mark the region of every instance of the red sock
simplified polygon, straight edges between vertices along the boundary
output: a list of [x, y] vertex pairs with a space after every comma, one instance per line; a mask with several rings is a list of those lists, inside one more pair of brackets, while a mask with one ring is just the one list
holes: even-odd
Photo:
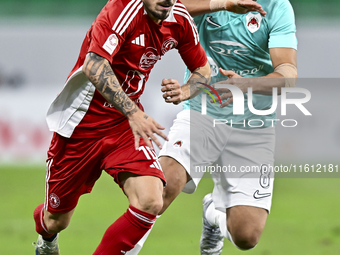
[[52, 234], [48, 232], [44, 222], [43, 220], [44, 212], [44, 204], [41, 204], [35, 209], [34, 214], [34, 218], [36, 226], [36, 232], [46, 238], [52, 237], [54, 235], [52, 232]]
[[132, 249], [151, 227], [156, 219], [156, 215], [151, 214], [139, 210], [130, 205], [127, 211], [110, 226], [106, 231], [99, 245], [93, 255], [121, 255], [128, 251]]

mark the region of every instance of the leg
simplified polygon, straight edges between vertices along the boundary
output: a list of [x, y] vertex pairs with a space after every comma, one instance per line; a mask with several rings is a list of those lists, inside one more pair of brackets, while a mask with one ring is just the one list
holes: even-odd
[[151, 228], [155, 220], [157, 215], [161, 209], [163, 204], [162, 196], [163, 188], [163, 183], [160, 178], [153, 176], [142, 176], [126, 172], [119, 174], [119, 180], [128, 199], [130, 204], [129, 209], [108, 228], [103, 237], [101, 242], [94, 253], [96, 255], [106, 255], [104, 254], [117, 255], [124, 254], [133, 248], [136, 244]]
[[34, 218], [36, 225], [36, 231], [41, 235], [46, 238], [48, 238], [59, 232], [63, 230], [68, 226], [74, 211], [74, 208], [71, 212], [57, 214], [53, 214], [49, 212], [44, 208], [44, 204], [41, 204], [35, 209], [34, 214]]
[[[205, 216], [212, 225], [219, 226], [222, 235], [229, 239], [234, 245], [243, 250], [247, 250], [255, 247], [259, 240], [262, 233], [271, 207], [274, 179], [274, 173], [270, 172], [270, 168], [274, 163], [275, 132], [273, 128], [257, 130], [235, 130], [233, 134], [230, 138], [223, 154], [217, 162], [218, 165], [223, 166], [230, 164], [240, 170], [246, 166], [255, 169], [255, 171], [243, 172], [216, 173], [212, 174], [214, 182], [213, 201]], [[257, 196], [260, 192], [264, 196]], [[252, 141], [251, 146], [248, 141]]]
[[72, 215], [75, 209], [69, 212], [61, 214], [53, 214], [44, 209], [44, 204], [40, 204], [34, 212], [34, 218], [36, 226], [36, 230], [39, 234], [38, 240], [35, 244], [36, 248], [36, 254], [44, 254], [57, 255], [59, 254], [58, 239], [58, 233], [67, 227], [70, 221]]
[[65, 138], [57, 134], [54, 134], [48, 153], [48, 158], [46, 171], [45, 194], [45, 203], [38, 206], [34, 212], [34, 218], [36, 225], [36, 230], [39, 235], [36, 245], [36, 254], [58, 254], [58, 233], [66, 228], [69, 224], [75, 208], [78, 202], [79, 197], [83, 194], [91, 191], [93, 185], [99, 177], [101, 173], [101, 169], [98, 163], [100, 155], [98, 147], [101, 147], [99, 139], [75, 139]]
[[162, 192], [163, 194], [163, 184], [161, 180], [157, 177], [153, 176], [141, 176], [126, 172], [122, 172], [119, 176], [120, 181], [123, 187], [124, 191], [128, 198], [130, 204], [136, 208], [142, 211], [157, 215], [161, 209], [163, 205]]
[[201, 241], [201, 254], [221, 254], [223, 246], [223, 237], [228, 239], [238, 248], [242, 250], [248, 250], [254, 248], [257, 244], [263, 231], [267, 219], [268, 211], [265, 209], [252, 206], [244, 206], [242, 205], [229, 208], [224, 212], [215, 209], [215, 206], [210, 193], [203, 199], [203, 220], [204, 226]]
[[[192, 147], [197, 148], [201, 147], [203, 137], [201, 132], [198, 132], [197, 139], [191, 139], [190, 130], [190, 119], [191, 111], [184, 110], [178, 114], [173, 126], [171, 127], [169, 135], [169, 141], [165, 142], [164, 146], [160, 153], [159, 160], [163, 170], [163, 172], [167, 182], [163, 192], [163, 207], [159, 214], [162, 214], [170, 205], [174, 199], [178, 196], [180, 192], [193, 193], [204, 173], [196, 173], [192, 179], [188, 172], [190, 169], [190, 165], [199, 164], [201, 163], [193, 160], [190, 156], [191, 142], [195, 141]], [[127, 253], [127, 255], [137, 255], [141, 249], [146, 239], [144, 238], [139, 241], [135, 248]], [[213, 162], [214, 160], [205, 158], [211, 154], [203, 152], [204, 158], [198, 157], [194, 160], [198, 160], [202, 159], [204, 162], [209, 161]], [[197, 117], [192, 120], [195, 121], [194, 126], [200, 127], [201, 122]], [[210, 151], [215, 148], [207, 148], [206, 151]]]
[[[186, 183], [191, 179], [190, 177], [182, 165], [178, 163], [175, 159], [167, 156], [161, 156], [159, 160], [162, 167], [163, 171], [167, 184], [163, 190], [163, 204], [162, 208], [158, 214], [162, 214], [169, 206], [172, 202], [179, 194], [183, 189]], [[126, 253], [128, 255], [137, 255], [142, 248], [147, 238], [151, 231], [151, 228], [137, 244], [134, 248]]]
[[[160, 190], [155, 190], [151, 187], [147, 185], [143, 188], [143, 182], [139, 182], [138, 178], [141, 177], [154, 178], [149, 176], [137, 176], [137, 179], [131, 178], [130, 177], [128, 181], [122, 182], [124, 187], [124, 191], [127, 195], [130, 202], [130, 204], [143, 211], [149, 212], [155, 214], [162, 214], [169, 206], [172, 202], [180, 193], [183, 189], [188, 180], [191, 179], [184, 167], [174, 159], [166, 156], [162, 156], [159, 160], [162, 167], [163, 171], [167, 184], [164, 188], [162, 186], [160, 191], [163, 193], [162, 206], [161, 210], [159, 210], [157, 202], [160, 202], [161, 200], [149, 195], [159, 191]], [[127, 173], [123, 173], [122, 176], [125, 180], [133, 174]], [[147, 188], [151, 190], [141, 193], [136, 189], [143, 189]], [[154, 210], [150, 209], [155, 206]], [[139, 184], [142, 187], [138, 187]]]
[[44, 209], [44, 222], [46, 226], [49, 233], [58, 233], [65, 229], [66, 229], [70, 222], [70, 221], [75, 209], [71, 210], [70, 212], [59, 214], [53, 214]]
[[165, 177], [167, 181], [167, 184], [164, 189], [163, 194], [163, 207], [159, 214], [162, 214], [169, 206], [173, 201], [180, 193], [183, 189], [186, 184], [191, 178], [183, 166], [174, 159], [170, 157], [166, 156], [161, 156], [159, 160], [161, 164]]
[[265, 226], [268, 214], [267, 210], [261, 208], [250, 206], [235, 206], [227, 209], [227, 228], [236, 246], [243, 250], [247, 250], [255, 247], [259, 240]]

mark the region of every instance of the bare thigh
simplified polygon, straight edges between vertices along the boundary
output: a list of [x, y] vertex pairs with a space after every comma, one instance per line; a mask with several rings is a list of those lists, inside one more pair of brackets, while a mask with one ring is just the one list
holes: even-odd
[[182, 165], [172, 158], [167, 156], [161, 156], [159, 160], [166, 180], [167, 184], [164, 189], [163, 194], [163, 207], [159, 214], [161, 214], [165, 211], [174, 200], [181, 192], [186, 184], [191, 178], [190, 177]]

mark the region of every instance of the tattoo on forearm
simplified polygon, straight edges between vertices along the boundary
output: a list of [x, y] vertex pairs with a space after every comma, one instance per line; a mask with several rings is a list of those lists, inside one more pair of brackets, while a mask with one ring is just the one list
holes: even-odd
[[[198, 75], [202, 80], [199, 82], [206, 83], [208, 82], [208, 79], [198, 72], [196, 71], [195, 70], [192, 74]], [[200, 68], [196, 69], [197, 70]]]
[[108, 102], [114, 106], [118, 110], [126, 116], [134, 113], [138, 111], [137, 105], [130, 99], [122, 89], [108, 61], [104, 58], [94, 53], [89, 53], [86, 60], [84, 64], [87, 75], [89, 79]]
[[200, 68], [197, 68], [192, 74], [189, 81], [190, 87], [190, 98], [191, 98], [195, 96], [202, 91], [198, 88], [200, 88], [204, 85], [201, 84], [209, 84], [209, 78], [207, 78], [200, 73], [198, 72]]
[[147, 119], [148, 119], [149, 116], [148, 115], [144, 115], [144, 118]]

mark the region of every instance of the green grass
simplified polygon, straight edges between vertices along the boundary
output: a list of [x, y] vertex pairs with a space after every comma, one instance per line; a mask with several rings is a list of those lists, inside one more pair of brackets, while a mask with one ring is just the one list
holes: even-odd
[[[223, 254], [276, 255], [298, 254], [321, 255], [340, 254], [340, 216], [339, 189], [340, 179], [291, 179], [275, 179], [274, 197], [272, 211], [268, 219], [266, 227], [259, 244], [255, 249], [247, 252], [239, 251], [226, 240]], [[38, 237], [35, 232], [32, 214], [35, 207], [43, 201], [45, 171], [43, 166], [29, 167], [0, 166], [0, 200], [1, 204], [0, 217], [0, 254], [6, 254], [23, 255], [34, 254], [31, 244]], [[62, 232], [60, 240], [61, 254], [65, 255], [92, 254], [107, 227], [126, 210], [128, 203], [122, 192], [107, 174], [103, 174], [91, 194], [82, 197], [68, 229]], [[199, 241], [201, 229], [201, 201], [204, 195], [212, 190], [212, 183], [210, 179], [204, 179], [194, 195], [181, 194], [169, 209], [156, 223], [145, 246], [139, 255], [194, 255], [199, 254]]]

